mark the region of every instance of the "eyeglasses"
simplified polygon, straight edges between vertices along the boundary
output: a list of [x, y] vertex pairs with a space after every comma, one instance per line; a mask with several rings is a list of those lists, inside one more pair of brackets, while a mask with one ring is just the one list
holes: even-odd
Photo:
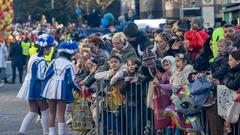
[[118, 45], [122, 44], [122, 42], [113, 42], [113, 45]]

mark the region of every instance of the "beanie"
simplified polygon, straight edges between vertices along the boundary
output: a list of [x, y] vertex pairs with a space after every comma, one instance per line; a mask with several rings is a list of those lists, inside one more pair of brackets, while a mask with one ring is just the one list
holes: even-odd
[[142, 58], [143, 62], [144, 60], [155, 59], [157, 58], [155, 52], [153, 52], [152, 48], [153, 50], [154, 46], [150, 46], [148, 47], [147, 47], [143, 54]]
[[131, 23], [127, 24], [127, 25], [124, 29], [124, 31], [123, 31], [126, 36], [131, 37], [136, 37], [137, 36], [139, 31], [138, 30], [138, 26], [134, 23]]
[[197, 30], [204, 28], [203, 27], [203, 19], [200, 17], [195, 17], [192, 19], [192, 23], [196, 24], [194, 28], [192, 29]]

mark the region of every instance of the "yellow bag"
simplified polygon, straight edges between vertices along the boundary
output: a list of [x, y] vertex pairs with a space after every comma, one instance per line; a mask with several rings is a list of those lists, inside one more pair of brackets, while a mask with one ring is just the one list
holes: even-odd
[[122, 104], [124, 100], [124, 96], [120, 93], [119, 89], [118, 91], [114, 85], [112, 88], [111, 94], [107, 99], [108, 106], [111, 111], [117, 111], [117, 107], [121, 105], [122, 105]]
[[76, 102], [80, 99], [79, 94], [75, 91], [73, 93], [75, 103]]

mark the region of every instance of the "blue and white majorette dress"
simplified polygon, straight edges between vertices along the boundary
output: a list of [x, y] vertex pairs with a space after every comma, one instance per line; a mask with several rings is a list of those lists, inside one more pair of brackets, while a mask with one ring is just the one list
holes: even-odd
[[38, 57], [37, 55], [33, 55], [35, 56], [30, 57], [27, 67], [27, 73], [24, 81], [17, 95], [17, 97], [21, 99], [32, 100], [38, 100], [42, 99], [41, 95], [42, 85], [42, 81], [44, 78], [45, 71], [47, 67], [47, 66], [46, 62], [43, 57]]
[[80, 91], [80, 89], [76, 83], [74, 82], [75, 74], [74, 68], [72, 62], [63, 57], [59, 57], [52, 62], [46, 72], [46, 80], [42, 95], [42, 97], [49, 99], [62, 100], [68, 103], [72, 103], [74, 101], [73, 94], [73, 90]]

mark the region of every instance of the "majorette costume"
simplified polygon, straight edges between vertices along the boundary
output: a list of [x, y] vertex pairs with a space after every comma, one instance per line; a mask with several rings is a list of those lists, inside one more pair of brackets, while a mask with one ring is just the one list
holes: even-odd
[[[31, 57], [30, 58], [27, 67], [27, 73], [24, 81], [17, 95], [18, 98], [29, 100], [38, 100], [42, 99], [41, 94], [42, 86], [42, 82], [45, 78], [45, 72], [47, 68], [47, 64], [43, 56], [38, 56], [38, 52], [37, 54]], [[56, 43], [56, 42], [53, 37], [46, 34], [41, 34], [43, 35], [38, 36], [35, 43], [38, 46], [41, 48], [50, 47], [54, 46]]]
[[[64, 101], [68, 103], [70, 103], [74, 101], [73, 95], [72, 91], [75, 90], [79, 92], [80, 90], [79, 86], [74, 82], [75, 74], [74, 67], [71, 61], [64, 57], [60, 57], [52, 61], [52, 62], [46, 72], [46, 79], [45, 86], [43, 90], [42, 97], [49, 99], [63, 100]], [[76, 42], [67, 41], [62, 43], [61, 43], [58, 50], [59, 53], [65, 53], [71, 55], [73, 55], [78, 48], [78, 46]]]

